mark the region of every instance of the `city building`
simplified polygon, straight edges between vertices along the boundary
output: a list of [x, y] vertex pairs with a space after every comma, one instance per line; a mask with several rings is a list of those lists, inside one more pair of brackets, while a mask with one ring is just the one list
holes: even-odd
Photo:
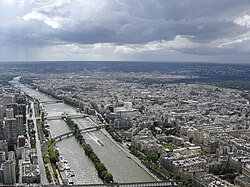
[[196, 173], [198, 174], [194, 174], [193, 179], [193, 184], [197, 187], [234, 187], [236, 186], [232, 184], [224, 180], [223, 180], [216, 176], [212, 174], [202, 173]]
[[128, 118], [124, 119], [125, 118], [117, 118], [119, 119], [115, 119], [114, 122], [114, 128], [119, 129], [128, 129], [132, 127], [133, 125], [132, 121]]
[[12, 146], [16, 144], [17, 142], [18, 133], [17, 128], [17, 122], [16, 118], [12, 118], [10, 119], [5, 119], [5, 134], [7, 143]]
[[11, 152], [8, 152], [8, 159], [4, 161], [1, 165], [0, 172], [1, 178], [0, 176], [1, 182], [1, 183], [6, 184], [12, 184], [16, 183], [16, 179], [15, 164], [15, 154], [12, 150]]

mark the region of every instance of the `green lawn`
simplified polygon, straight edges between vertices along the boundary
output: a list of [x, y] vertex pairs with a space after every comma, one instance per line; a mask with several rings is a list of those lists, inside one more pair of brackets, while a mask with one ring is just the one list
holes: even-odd
[[165, 149], [168, 149], [172, 151], [174, 149], [178, 149], [179, 147], [171, 143], [168, 143], [163, 145]]

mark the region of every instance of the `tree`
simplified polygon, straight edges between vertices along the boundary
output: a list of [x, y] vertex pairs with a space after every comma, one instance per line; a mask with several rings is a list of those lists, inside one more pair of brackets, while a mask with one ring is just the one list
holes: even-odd
[[49, 163], [50, 161], [49, 155], [46, 155], [46, 157], [45, 155], [43, 159], [45, 164]]
[[158, 153], [154, 152], [150, 152], [148, 155], [149, 159], [150, 160], [154, 162], [158, 162], [157, 161], [159, 157]]
[[105, 177], [108, 173], [108, 172], [106, 169], [105, 171], [103, 171], [100, 173], [98, 173], [99, 176], [103, 181]]
[[[105, 183], [109, 183], [113, 182], [113, 177], [111, 173], [109, 173], [107, 169], [104, 164], [103, 164], [95, 153], [90, 144], [86, 144], [84, 137], [81, 134], [78, 125], [71, 120], [71, 119], [67, 117], [66, 120], [67, 125], [69, 126], [78, 142], [81, 144], [83, 149], [84, 149], [85, 153], [95, 166], [96, 170], [98, 171], [98, 175]], [[55, 156], [52, 150], [52, 145], [49, 144], [49, 153], [51, 162], [52, 162], [52, 157], [54, 162], [55, 158]]]
[[180, 186], [183, 187], [194, 187], [193, 183], [192, 185], [192, 180], [186, 180], [182, 182]]
[[58, 157], [57, 152], [53, 150], [53, 151], [49, 153], [50, 155], [50, 160], [53, 164], [57, 164], [55, 163], [59, 160], [57, 159]]
[[103, 163], [99, 163], [97, 166], [98, 173], [99, 172], [101, 172], [107, 170]]
[[109, 173], [105, 175], [104, 180], [106, 183], [110, 183], [113, 182], [113, 177], [111, 173]]

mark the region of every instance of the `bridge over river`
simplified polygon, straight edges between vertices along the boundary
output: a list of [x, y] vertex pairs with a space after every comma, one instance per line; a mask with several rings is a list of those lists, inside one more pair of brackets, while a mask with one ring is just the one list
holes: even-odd
[[46, 104], [51, 104], [64, 103], [64, 100], [49, 100], [45, 101], [42, 101], [42, 103], [48, 105]]
[[86, 114], [81, 114], [83, 113], [79, 114], [68, 114], [62, 113], [61, 115], [47, 116], [44, 117], [44, 119], [49, 120], [56, 120], [63, 119], [67, 117], [72, 118], [70, 119], [85, 118], [89, 116]]
[[[113, 175], [115, 181], [118, 182], [120, 186], [138, 186], [142, 183], [136, 184], [131, 184], [134, 182], [148, 182], [156, 180], [153, 175], [133, 161], [132, 156], [128, 153], [124, 153], [117, 143], [111, 139], [106, 131], [91, 129], [96, 131], [91, 133], [87, 133], [82, 132], [86, 143], [90, 144], [93, 149], [101, 160]], [[84, 151], [75, 138], [66, 138], [62, 141], [60, 141], [56, 144], [60, 151], [68, 161], [70, 168], [74, 170], [75, 176], [73, 179], [74, 185], [85, 186], [99, 186], [116, 187], [118, 184], [106, 185], [89, 185], [92, 184], [98, 184], [102, 183], [91, 160], [87, 157]], [[51, 133], [54, 136], [60, 135], [70, 131], [68, 126], [62, 119], [61, 114], [65, 113], [75, 115], [81, 115], [81, 113], [77, 113], [76, 109], [64, 103], [60, 103], [54, 101], [56, 99], [47, 96], [37, 90], [25, 87], [16, 81], [16, 86], [21, 88], [22, 91], [34, 98], [40, 102], [53, 100], [54, 102], [50, 102], [51, 104], [47, 104], [45, 109], [46, 109], [48, 114], [45, 117], [57, 116], [57, 120], [48, 120]], [[93, 126], [93, 123], [86, 119], [79, 117], [76, 121], [80, 129], [82, 129]], [[170, 186], [166, 184], [150, 184], [147, 186]], [[106, 146], [100, 146], [100, 143], [96, 141], [98, 140]], [[45, 149], [46, 142], [42, 145]], [[147, 185], [145, 183], [142, 187]], [[130, 183], [130, 184], [123, 184], [124, 183]], [[59, 104], [52, 104], [53, 103], [57, 103]]]
[[[71, 131], [69, 132], [67, 132], [60, 135], [56, 136], [50, 139], [54, 142], [52, 143], [56, 143], [64, 139], [66, 139], [73, 136], [75, 134]], [[106, 127], [107, 126], [109, 125], [97, 125], [99, 126], [86, 127], [88, 128], [80, 129], [79, 132], [82, 133], [86, 133], [100, 130], [101, 129]], [[43, 144], [42, 145], [42, 150], [43, 150], [47, 149], [48, 143], [48, 141]], [[102, 141], [101, 144], [103, 145]]]
[[[84, 128], [85, 129], [80, 129], [79, 132], [82, 133], [90, 132], [99, 130], [106, 127], [107, 126], [109, 125], [97, 125], [99, 126], [95, 126]], [[52, 141], [57, 142], [65, 138], [67, 138], [72, 136], [75, 134], [71, 131], [70, 131], [52, 138], [51, 140], [54, 140]]]

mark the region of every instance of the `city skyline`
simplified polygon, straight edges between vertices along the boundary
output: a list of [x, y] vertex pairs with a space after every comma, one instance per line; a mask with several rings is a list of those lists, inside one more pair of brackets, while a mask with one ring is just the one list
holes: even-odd
[[239, 63], [248, 63], [249, 55], [249, 47], [250, 34], [249, 30], [250, 24], [250, 2], [245, 0], [238, 2], [231, 0], [225, 0], [218, 2], [213, 0], [200, 2], [196, 0], [178, 1], [117, 1], [101, 1], [59, 0], [55, 1], [49, 0], [44, 1], [34, 0], [4, 0], [0, 2], [0, 7], [1, 16], [0, 21], [1, 27], [0, 36], [0, 61], [35, 61], [58, 60], [69, 60], [144, 61], [195, 61]]
[[23, 186], [72, 185], [113, 187], [120, 186], [142, 187], [171, 186], [204, 187], [211, 186], [244, 187], [250, 184], [250, 83], [250, 65], [242, 64], [182, 63], [110, 62], [61, 62], [17, 62], [0, 64], [1, 75], [0, 84], [0, 184], [4, 186]]

